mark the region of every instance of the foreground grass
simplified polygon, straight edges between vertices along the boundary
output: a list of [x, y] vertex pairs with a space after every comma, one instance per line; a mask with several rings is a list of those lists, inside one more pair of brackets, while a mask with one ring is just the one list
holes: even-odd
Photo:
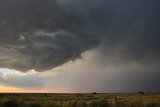
[[95, 94], [0, 94], [0, 107], [160, 107], [160, 94], [156, 93], [140, 94], [97, 94], [93, 93]]

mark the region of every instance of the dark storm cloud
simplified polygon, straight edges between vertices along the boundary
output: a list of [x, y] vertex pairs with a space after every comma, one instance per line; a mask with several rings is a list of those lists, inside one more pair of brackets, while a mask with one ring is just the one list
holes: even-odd
[[[157, 0], [151, 0], [153, 1], [148, 0], [132, 1], [122, 0], [117, 2], [118, 5], [115, 7], [114, 14], [114, 18], [113, 23], [107, 30], [106, 35], [110, 35], [105, 37], [105, 41], [104, 45], [106, 46], [113, 47], [110, 49], [115, 50], [119, 50], [119, 51], [124, 59], [133, 61], [134, 60], [145, 60], [147, 59], [152, 60], [159, 61], [160, 45], [159, 41], [160, 39], [160, 14], [159, 9], [160, 9], [158, 5], [160, 2]], [[103, 47], [103, 52], [107, 53], [108, 52], [109, 54], [109, 49], [108, 51], [106, 47], [104, 49]]]
[[126, 60], [132, 61], [136, 59], [145, 59], [154, 60], [156, 59], [159, 63], [160, 47], [159, 49], [160, 20], [159, 22], [160, 17], [159, 8], [158, 4], [160, 3], [158, 0], [143, 0], [139, 1], [117, 0], [93, 0], [91, 3], [90, 0], [36, 0], [32, 1], [28, 0], [0, 0], [0, 66], [6, 68], [14, 69], [22, 71], [27, 71], [31, 69], [34, 69], [38, 71], [43, 71], [48, 70], [61, 65], [71, 60], [74, 60], [81, 57], [81, 53], [87, 50], [94, 48], [100, 44], [102, 38], [103, 44], [100, 50], [106, 61], [105, 54], [111, 54], [111, 57], [116, 57], [111, 53], [118, 49], [121, 56]]
[[82, 52], [86, 50], [91, 49], [99, 44], [100, 40], [97, 37], [95, 33], [87, 33], [88, 31], [86, 29], [90, 30], [89, 26], [84, 18], [77, 17], [74, 13], [67, 11], [59, 6], [55, 0], [38, 0], [34, 1], [26, 0], [13, 0], [15, 1], [9, 0], [5, 1], [1, 0], [0, 3], [0, 20], [1, 24], [0, 29], [1, 29], [0, 34], [0, 47], [1, 51], [0, 56], [0, 66], [6, 68], [14, 69], [22, 71], [25, 71], [33, 69], [40, 71], [48, 70], [61, 65], [68, 61], [73, 60], [80, 57]]

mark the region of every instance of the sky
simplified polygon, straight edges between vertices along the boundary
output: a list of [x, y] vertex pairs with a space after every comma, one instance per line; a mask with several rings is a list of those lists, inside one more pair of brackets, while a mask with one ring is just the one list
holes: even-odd
[[136, 92], [140, 91], [151, 92], [155, 92], [160, 91], [160, 42], [160, 13], [159, 0], [100, 0], [92, 0], [92, 2], [89, 0], [36, 0], [32, 1], [28, 0], [0, 0], [0, 92], [42, 92], [53, 93], [102, 92], [106, 93], [113, 92]]

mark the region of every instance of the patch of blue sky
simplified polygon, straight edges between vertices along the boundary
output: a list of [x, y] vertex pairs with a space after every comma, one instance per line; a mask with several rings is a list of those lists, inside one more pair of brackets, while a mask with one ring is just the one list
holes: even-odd
[[5, 68], [0, 68], [0, 73], [3, 73], [5, 75], [9, 74], [13, 74], [15, 71], [14, 70], [10, 70]]

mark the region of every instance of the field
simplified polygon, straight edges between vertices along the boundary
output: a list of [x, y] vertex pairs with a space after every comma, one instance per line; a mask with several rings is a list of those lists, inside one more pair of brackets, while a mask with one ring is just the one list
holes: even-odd
[[98, 93], [84, 94], [80, 93], [74, 94], [59, 94], [41, 93], [22, 93], [24, 94], [16, 93], [1, 93], [0, 96], [0, 107], [160, 107], [160, 93], [138, 93], [118, 94], [107, 94]]

